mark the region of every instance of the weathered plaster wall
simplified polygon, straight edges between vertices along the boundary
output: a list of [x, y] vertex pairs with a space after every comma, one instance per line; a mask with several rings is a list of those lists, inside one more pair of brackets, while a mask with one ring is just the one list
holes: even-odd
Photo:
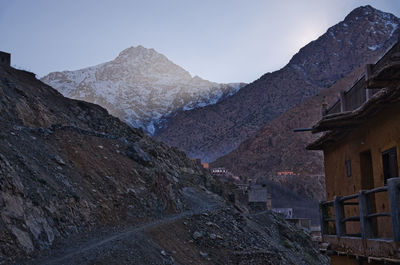
[[[400, 157], [399, 149], [400, 147], [400, 102], [387, 108], [379, 113], [373, 118], [367, 121], [362, 125], [355, 129], [339, 142], [329, 147], [324, 150], [327, 200], [332, 200], [335, 195], [348, 195], [357, 193], [362, 189], [361, 178], [360, 153], [370, 150], [372, 158], [373, 176], [373, 187], [379, 187], [384, 186], [384, 181], [382, 159], [382, 152], [396, 146], [398, 162]], [[386, 217], [378, 219], [378, 235], [382, 237], [391, 237], [391, 219]], [[385, 212], [389, 211], [389, 206], [387, 193], [378, 193], [375, 197], [375, 203], [377, 212]], [[346, 206], [345, 211], [346, 217], [359, 215], [358, 211], [358, 207], [353, 207]], [[347, 229], [349, 233], [360, 233], [358, 221], [347, 225]], [[345, 160], [351, 160], [351, 176], [347, 178]]]

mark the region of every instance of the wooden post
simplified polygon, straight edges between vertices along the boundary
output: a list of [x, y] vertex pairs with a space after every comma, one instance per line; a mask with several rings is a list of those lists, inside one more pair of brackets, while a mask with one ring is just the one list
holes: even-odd
[[328, 234], [328, 222], [324, 219], [328, 217], [327, 212], [328, 214], [327, 207], [327, 206], [323, 204], [324, 202], [325, 201], [321, 201], [319, 205], [320, 216], [321, 234], [323, 236]]
[[390, 210], [392, 221], [393, 235], [394, 241], [399, 242], [400, 242], [400, 178], [398, 177], [394, 177], [396, 178], [391, 178], [387, 180], [388, 190], [388, 194], [390, 206]]
[[367, 217], [371, 212], [371, 207], [369, 198], [365, 190], [360, 190], [359, 193], [359, 209], [360, 219], [361, 231], [361, 235], [363, 239], [373, 238], [374, 237], [373, 230], [373, 226], [371, 220]]
[[372, 89], [367, 88], [366, 91], [366, 101], [368, 101], [372, 96]]
[[322, 109], [322, 116], [325, 116], [327, 113], [328, 105], [326, 100], [326, 96], [324, 96], [322, 102], [322, 107], [321, 105]]
[[345, 92], [343, 91], [340, 92], [340, 96], [341, 112], [342, 112], [346, 111]]
[[367, 81], [367, 88], [368, 86], [368, 82], [372, 74], [372, 64], [367, 64], [366, 66], [365, 79], [366, 83]]
[[340, 236], [344, 236], [346, 233], [346, 225], [340, 220], [344, 219], [345, 214], [344, 213], [344, 207], [343, 202], [340, 201], [341, 197], [342, 196], [335, 196], [334, 199], [334, 205], [335, 217], [336, 235], [340, 237]]

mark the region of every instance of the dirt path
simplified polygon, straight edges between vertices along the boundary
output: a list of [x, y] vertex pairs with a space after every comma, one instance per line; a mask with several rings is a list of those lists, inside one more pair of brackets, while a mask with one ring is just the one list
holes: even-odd
[[[115, 254], [114, 264], [132, 264], [125, 255], [130, 255], [135, 262], [134, 264], [160, 264], [160, 258], [165, 259], [160, 253], [159, 248], [143, 233], [147, 230], [158, 226], [167, 224], [188, 216], [202, 213], [202, 212], [215, 210], [219, 208], [223, 205], [223, 200], [213, 194], [203, 192], [190, 188], [184, 188], [183, 193], [191, 210], [186, 211], [175, 215], [166, 216], [164, 218], [119, 231], [113, 232], [105, 236], [99, 236], [83, 242], [79, 242], [72, 246], [62, 249], [56, 249], [53, 254], [24, 263], [27, 264], [55, 265], [68, 264], [106, 264], [107, 257], [102, 258], [102, 254], [106, 256], [114, 251], [126, 253], [122, 255]], [[142, 247], [142, 250], [135, 252], [131, 248], [137, 249]], [[124, 261], [117, 260], [123, 256]], [[150, 257], [152, 255], [157, 255], [160, 257]], [[168, 262], [162, 262], [161, 264], [168, 264]], [[146, 253], [139, 253], [144, 250]], [[144, 257], [147, 253], [149, 257]]]

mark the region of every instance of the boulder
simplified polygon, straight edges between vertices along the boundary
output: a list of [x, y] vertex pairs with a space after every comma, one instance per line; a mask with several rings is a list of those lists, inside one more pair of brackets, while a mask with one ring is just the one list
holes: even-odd
[[149, 165], [151, 161], [151, 159], [147, 153], [141, 149], [138, 145], [134, 144], [131, 144], [128, 148], [126, 155], [130, 158], [143, 165]]

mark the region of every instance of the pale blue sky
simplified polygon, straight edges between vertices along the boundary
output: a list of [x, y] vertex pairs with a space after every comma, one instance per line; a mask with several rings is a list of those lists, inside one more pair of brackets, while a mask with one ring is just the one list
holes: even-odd
[[140, 45], [155, 49], [193, 74], [215, 82], [251, 82], [267, 72], [277, 70], [286, 64], [293, 55], [303, 46], [323, 33], [331, 26], [342, 20], [353, 9], [359, 6], [369, 4], [378, 9], [400, 16], [400, 1], [394, 0], [365, 1], [361, 0], [280, 0], [274, 1], [262, 0], [142, 0], [107, 0], [0, 0], [0, 50], [12, 53], [12, 64], [32, 71], [42, 76], [52, 71], [74, 70], [112, 60], [125, 48]]

